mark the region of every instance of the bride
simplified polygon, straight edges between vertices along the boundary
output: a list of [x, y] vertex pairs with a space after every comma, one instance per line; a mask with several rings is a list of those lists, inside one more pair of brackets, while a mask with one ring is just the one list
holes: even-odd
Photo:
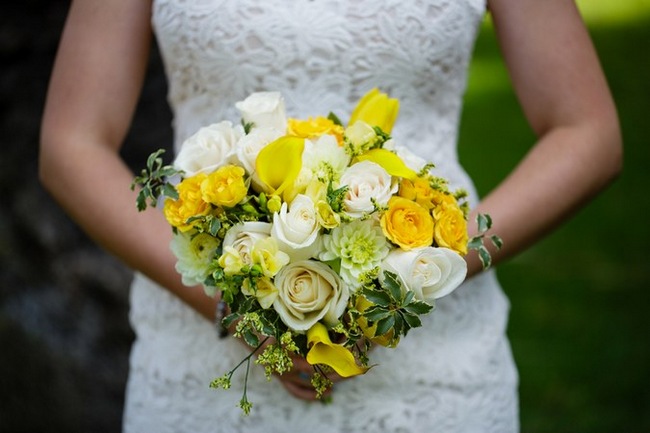
[[[42, 126], [40, 173], [43, 183], [72, 217], [101, 245], [136, 270], [131, 290], [131, 322], [137, 337], [133, 347], [124, 418], [124, 432], [518, 432], [517, 374], [505, 334], [509, 305], [492, 271], [481, 272], [477, 256], [467, 256], [469, 279], [451, 295], [437, 302], [437, 311], [395, 349], [375, 349], [372, 360], [379, 365], [366, 375], [336, 383], [330, 404], [314, 402], [314, 392], [300, 375], [310, 366], [297, 362], [294, 370], [267, 383], [257, 368], [249, 382], [249, 398], [255, 405], [250, 417], [242, 417], [236, 406], [239, 392], [210, 390], [207, 383], [233, 366], [249, 350], [235, 338], [219, 339], [213, 325], [217, 300], [206, 297], [201, 287], [184, 287], [174, 267], [175, 259], [168, 247], [172, 233], [160, 212], [136, 212], [134, 193], [129, 188], [133, 176], [118, 154], [129, 126], [144, 78], [151, 38], [156, 37], [164, 58], [174, 119], [176, 148], [199, 127], [223, 119], [239, 121], [233, 105], [254, 91], [277, 90], [284, 95], [290, 116], [303, 117], [330, 112], [346, 113], [369, 88], [377, 87], [401, 101], [401, 111], [392, 136], [425, 159], [434, 161], [441, 175], [472, 192], [472, 214], [489, 213], [506, 246], [492, 254], [498, 263], [529, 247], [607, 185], [621, 169], [622, 147], [616, 111], [595, 53], [574, 2], [567, 0], [422, 0], [265, 0], [141, 0], [81, 1], [73, 1], [53, 71]], [[477, 30], [486, 10], [491, 14], [506, 64], [525, 114], [538, 139], [524, 159], [498, 187], [480, 201], [457, 158], [456, 141], [467, 70]]]

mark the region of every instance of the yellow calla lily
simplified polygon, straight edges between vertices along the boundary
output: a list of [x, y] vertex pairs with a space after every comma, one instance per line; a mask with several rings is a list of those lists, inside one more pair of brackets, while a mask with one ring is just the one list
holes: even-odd
[[417, 178], [417, 173], [406, 165], [399, 156], [388, 150], [379, 148], [377, 149], [372, 149], [365, 153], [357, 156], [357, 160], [362, 161], [367, 160], [376, 163], [386, 170], [391, 176], [395, 176], [412, 180]]
[[389, 98], [387, 94], [380, 92], [377, 88], [373, 88], [361, 98], [351, 115], [349, 123], [350, 125], [354, 124], [357, 120], [361, 120], [372, 126], [376, 126], [389, 135], [391, 132], [399, 111], [399, 101], [393, 98]]
[[302, 164], [302, 155], [304, 148], [304, 138], [289, 136], [283, 136], [265, 146], [259, 153], [256, 160], [256, 168], [257, 174], [262, 183], [269, 189], [265, 192], [276, 195], [282, 195], [283, 192], [291, 187], [297, 178], [301, 170]]
[[307, 362], [312, 365], [319, 364], [328, 365], [342, 377], [349, 377], [365, 373], [369, 368], [357, 365], [355, 358], [351, 351], [339, 344], [333, 343], [329, 337], [327, 329], [322, 323], [316, 323], [307, 331], [308, 346], [310, 349], [306, 357]]

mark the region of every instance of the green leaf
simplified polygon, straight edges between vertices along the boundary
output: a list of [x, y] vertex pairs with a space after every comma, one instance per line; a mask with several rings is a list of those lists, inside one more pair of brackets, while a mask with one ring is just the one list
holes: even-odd
[[364, 290], [361, 294], [374, 304], [384, 307], [388, 307], [391, 305], [391, 301], [390, 297], [388, 293], [375, 290]]
[[416, 328], [422, 326], [422, 323], [420, 319], [417, 315], [406, 313], [402, 315], [402, 317], [407, 324], [408, 324], [409, 328]]
[[404, 310], [405, 310], [409, 313], [420, 315], [429, 313], [434, 307], [431, 305], [425, 302], [415, 300], [404, 306]]
[[376, 322], [384, 319], [392, 314], [391, 312], [383, 308], [376, 306], [374, 306], [367, 309], [362, 315], [372, 322]]
[[210, 221], [209, 229], [209, 233], [214, 237], [216, 237], [218, 232], [221, 228], [221, 221], [215, 218]]
[[383, 335], [385, 334], [392, 329], [395, 325], [395, 315], [389, 315], [389, 316], [377, 322], [377, 326], [375, 335]]
[[243, 337], [245, 341], [249, 346], [253, 347], [257, 347], [259, 344], [259, 339], [257, 335], [249, 328], [247, 328], [243, 333]]
[[401, 286], [397, 278], [396, 274], [388, 271], [384, 271], [385, 278], [382, 284], [382, 287], [387, 288], [393, 300], [397, 301], [402, 298], [402, 293]]
[[482, 263], [483, 268], [486, 269], [490, 267], [491, 265], [491, 257], [489, 251], [483, 246], [481, 246], [478, 250], [479, 257]]
[[174, 200], [178, 200], [179, 196], [178, 192], [175, 187], [171, 184], [166, 182], [163, 186], [163, 195], [170, 198]]
[[344, 126], [343, 125], [340, 119], [333, 112], [329, 112], [328, 116], [326, 117], [330, 120], [335, 124], [340, 126]]
[[483, 237], [481, 236], [475, 236], [470, 239], [468, 243], [468, 249], [473, 249], [475, 250], [479, 248], [483, 245]]
[[492, 225], [492, 221], [490, 216], [486, 214], [478, 214], [476, 218], [479, 233], [483, 233], [487, 231], [491, 226]]
[[499, 236], [495, 235], [491, 235], [490, 238], [493, 244], [497, 249], [501, 249], [503, 245], [503, 241], [502, 240]]

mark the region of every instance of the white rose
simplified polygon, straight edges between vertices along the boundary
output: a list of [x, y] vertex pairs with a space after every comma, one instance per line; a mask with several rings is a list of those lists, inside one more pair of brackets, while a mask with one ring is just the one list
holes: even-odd
[[286, 118], [284, 100], [282, 96], [279, 92], [258, 92], [250, 95], [243, 101], [238, 101], [235, 105], [240, 112], [244, 122], [253, 124], [255, 128], [262, 128], [271, 127], [282, 131], [286, 131]]
[[232, 123], [228, 121], [224, 121], [201, 128], [194, 134], [185, 140], [174, 162], [174, 167], [185, 172], [185, 177], [191, 177], [199, 173], [209, 173], [224, 165], [233, 161], [235, 153], [235, 145], [243, 134], [243, 129], [240, 127], [233, 127]]
[[299, 194], [294, 199], [289, 206], [284, 202], [279, 213], [275, 213], [273, 217], [273, 226], [271, 232], [271, 236], [277, 240], [279, 248], [290, 256], [292, 261], [304, 260], [313, 257], [319, 253], [319, 226], [314, 203], [311, 198], [305, 195]]
[[262, 222], [245, 222], [232, 226], [225, 234], [223, 242], [224, 247], [229, 246], [233, 248], [240, 256], [243, 263], [249, 265], [252, 263], [251, 252], [256, 242], [269, 237], [271, 232], [271, 224]]
[[346, 170], [341, 177], [340, 182], [340, 186], [348, 185], [348, 190], [343, 202], [345, 212], [350, 216], [354, 218], [359, 218], [365, 213], [374, 211], [373, 199], [379, 205], [386, 205], [391, 196], [397, 191], [397, 184], [393, 184], [390, 174], [378, 164], [368, 161], [362, 161], [353, 165]]
[[256, 160], [259, 153], [266, 145], [285, 135], [281, 130], [274, 128], [258, 128], [253, 130], [248, 134], [242, 137], [236, 144], [236, 152], [237, 158], [246, 171], [250, 174], [254, 173], [256, 169]]
[[273, 304], [281, 319], [289, 328], [298, 331], [306, 331], [321, 319], [329, 326], [335, 325], [345, 310], [349, 297], [349, 290], [339, 276], [330, 268], [322, 262], [306, 260], [291, 263], [282, 268], [275, 277], [274, 282], [279, 293]]
[[383, 278], [383, 272], [387, 271], [397, 274], [401, 282], [406, 289], [414, 292], [417, 299], [428, 302], [447, 295], [457, 288], [465, 279], [467, 268], [465, 260], [458, 253], [446, 248], [423, 247], [407, 251], [398, 249], [391, 251], [381, 264], [380, 278]]

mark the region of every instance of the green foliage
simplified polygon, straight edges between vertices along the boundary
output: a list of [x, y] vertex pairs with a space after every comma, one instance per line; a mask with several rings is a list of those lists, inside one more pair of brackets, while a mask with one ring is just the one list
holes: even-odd
[[147, 206], [155, 207], [158, 201], [159, 197], [164, 196], [174, 199], [178, 199], [178, 193], [173, 185], [168, 182], [168, 178], [181, 173], [170, 165], [163, 165], [163, 160], [161, 156], [166, 150], [160, 149], [152, 154], [147, 158], [146, 168], [142, 169], [141, 174], [135, 178], [131, 185], [131, 190], [135, 190], [136, 186], [140, 185], [141, 189], [137, 195], [136, 204], [139, 211], [145, 210]]
[[376, 336], [390, 335], [391, 341], [396, 344], [401, 336], [406, 336], [411, 329], [421, 326], [420, 315], [429, 313], [433, 309], [432, 305], [415, 299], [412, 291], [403, 290], [396, 274], [385, 271], [383, 279], [379, 285], [367, 286], [362, 289], [362, 295], [369, 301], [374, 304], [363, 312], [363, 316], [371, 323], [376, 323]]

